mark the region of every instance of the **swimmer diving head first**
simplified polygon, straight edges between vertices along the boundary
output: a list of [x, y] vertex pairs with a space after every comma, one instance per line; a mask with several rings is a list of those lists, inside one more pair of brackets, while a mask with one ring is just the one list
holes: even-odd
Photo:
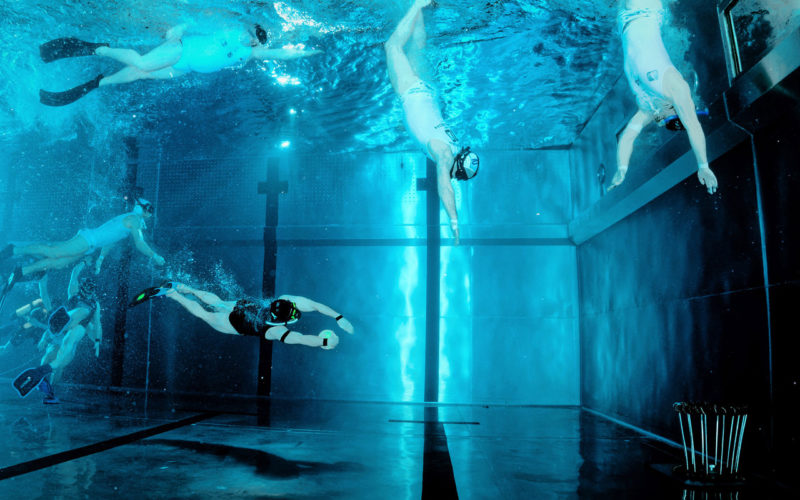
[[460, 235], [455, 193], [451, 180], [471, 180], [477, 173], [479, 166], [479, 157], [467, 147], [461, 147], [456, 137], [449, 129], [442, 115], [435, 86], [421, 76], [426, 72], [422, 66], [427, 34], [422, 10], [431, 4], [433, 0], [415, 0], [397, 24], [393, 32], [384, 44], [389, 79], [392, 87], [402, 104], [406, 125], [410, 134], [432, 162], [436, 164], [436, 184], [437, 192], [450, 220], [450, 226], [455, 245], [459, 245]]

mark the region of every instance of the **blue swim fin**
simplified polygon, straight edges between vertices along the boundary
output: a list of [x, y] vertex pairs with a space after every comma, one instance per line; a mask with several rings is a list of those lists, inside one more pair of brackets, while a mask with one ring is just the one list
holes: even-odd
[[72, 37], [65, 37], [52, 40], [40, 45], [40, 55], [42, 60], [47, 63], [64, 58], [94, 55], [97, 48], [101, 46], [108, 46], [108, 43], [96, 43], [88, 42]]
[[38, 390], [44, 394], [43, 404], [59, 404], [60, 401], [55, 394], [52, 384], [46, 379], [48, 378], [43, 378], [37, 386]]
[[44, 105], [56, 107], [70, 104], [78, 100], [93, 90], [97, 89], [104, 76], [100, 74], [92, 80], [68, 90], [60, 92], [52, 92], [40, 89], [40, 102]]

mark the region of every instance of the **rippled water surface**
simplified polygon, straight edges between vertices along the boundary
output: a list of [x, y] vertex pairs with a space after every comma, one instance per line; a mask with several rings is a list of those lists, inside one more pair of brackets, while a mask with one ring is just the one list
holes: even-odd
[[[403, 126], [400, 106], [389, 84], [382, 45], [410, 2], [395, 0], [296, 0], [283, 2], [223, 1], [180, 1], [176, 2], [87, 0], [7, 1], [0, 3], [3, 66], [0, 123], [5, 140], [29, 130], [55, 139], [72, 135], [77, 124], [90, 129], [98, 144], [113, 134], [154, 134], [167, 140], [185, 141], [201, 128], [215, 122], [217, 134], [262, 137], [268, 146], [290, 139], [293, 149], [330, 152], [373, 150], [395, 151], [415, 148]], [[621, 72], [620, 49], [614, 26], [614, 9], [604, 0], [519, 0], [501, 1], [441, 0], [437, 7], [425, 9], [430, 71], [440, 91], [445, 115], [454, 130], [470, 144], [487, 149], [512, 149], [569, 145]], [[144, 50], [156, 46], [170, 26], [189, 19], [206, 28], [246, 21], [267, 25], [278, 45], [300, 43], [325, 50], [324, 54], [302, 60], [283, 62], [251, 62], [244, 68], [207, 75], [193, 74], [171, 81], [143, 81], [99, 90], [75, 104], [62, 108], [48, 108], [38, 104], [38, 89], [63, 90], [94, 77], [99, 71], [109, 75], [121, 65], [99, 57], [78, 58], [45, 64], [38, 59], [38, 44], [54, 37], [73, 36]]]

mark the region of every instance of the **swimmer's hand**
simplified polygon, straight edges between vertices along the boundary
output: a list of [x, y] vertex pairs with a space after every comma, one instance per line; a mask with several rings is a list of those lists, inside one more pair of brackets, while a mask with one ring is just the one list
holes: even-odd
[[460, 244], [459, 232], [458, 221], [457, 219], [451, 219], [450, 222], [451, 231], [452, 231], [454, 238], [454, 245], [457, 246]]
[[165, 263], [165, 259], [161, 256], [157, 254], [155, 254], [152, 258], [156, 265], [159, 266], [163, 266]]
[[627, 171], [628, 166], [618, 166], [617, 170], [614, 176], [611, 181], [611, 183], [607, 189], [608, 192], [620, 185], [624, 181]]
[[99, 357], [101, 343], [99, 340], [95, 340], [95, 345], [94, 343], [95, 349], [95, 356], [98, 357]]
[[165, 40], [178, 39], [182, 38], [184, 34], [188, 27], [188, 24], [181, 24], [171, 28], [166, 32], [165, 36]]
[[338, 320], [337, 321], [337, 325], [342, 329], [347, 332], [347, 333], [352, 334], [354, 333], [354, 329], [352, 325], [346, 318], [343, 317]]
[[706, 186], [707, 190], [709, 194], [714, 194], [717, 190], [718, 186], [718, 182], [716, 176], [709, 167], [705, 166], [699, 166], [697, 175], [699, 180], [702, 185]]
[[339, 344], [339, 337], [335, 333], [328, 331], [320, 333], [319, 336], [324, 339], [323, 334], [329, 335], [327, 338], [328, 342], [328, 346], [319, 346], [325, 350], [332, 350]]

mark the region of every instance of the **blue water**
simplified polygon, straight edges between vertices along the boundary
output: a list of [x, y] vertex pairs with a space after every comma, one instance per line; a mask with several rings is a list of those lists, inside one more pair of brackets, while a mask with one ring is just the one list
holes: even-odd
[[[51, 138], [68, 138], [78, 121], [91, 126], [98, 147], [110, 136], [151, 134], [182, 141], [201, 119], [227, 123], [228, 136], [257, 135], [278, 146], [288, 139], [297, 150], [333, 152], [410, 150], [414, 147], [403, 127], [400, 106], [389, 85], [382, 45], [405, 8], [402, 1], [308, 1], [296, 2], [189, 2], [182, 5], [165, 5], [148, 1], [112, 2], [108, 1], [6, 2], [0, 5], [1, 53], [3, 58], [0, 123], [4, 139], [36, 130]], [[445, 115], [454, 130], [478, 148], [517, 149], [569, 145], [621, 72], [619, 43], [614, 31], [613, 9], [594, 0], [479, 2], [460, 0], [426, 12], [429, 41], [428, 61], [442, 95]], [[38, 57], [38, 43], [60, 36], [74, 36], [137, 48], [141, 53], [157, 45], [168, 27], [188, 19], [204, 27], [254, 20], [265, 24], [280, 43], [301, 43], [324, 50], [325, 54], [305, 60], [285, 62], [251, 62], [246, 68], [209, 75], [192, 74], [174, 81], [147, 81], [106, 89], [64, 109], [45, 108], [37, 103], [38, 89], [61, 90], [119, 68], [119, 63], [94, 57], [43, 64]], [[291, 123], [294, 131], [291, 138], [273, 137], [277, 131]]]

